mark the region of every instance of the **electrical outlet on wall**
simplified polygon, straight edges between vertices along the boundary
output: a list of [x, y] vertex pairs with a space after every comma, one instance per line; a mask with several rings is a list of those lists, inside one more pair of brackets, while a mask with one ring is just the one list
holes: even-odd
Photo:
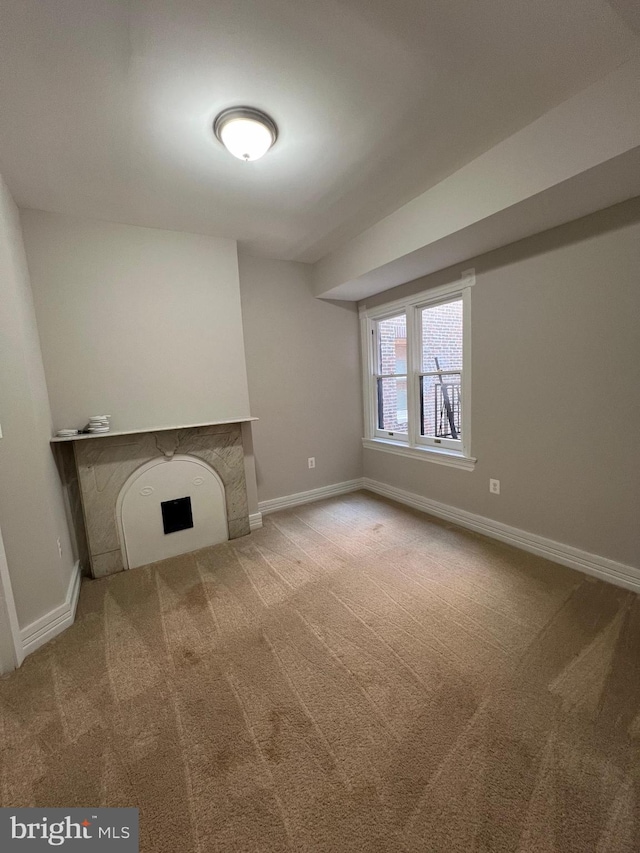
[[57, 540], [57, 543], [59, 554], [60, 559], [62, 559], [62, 547], [61, 540], [59, 537]]
[[490, 479], [489, 484], [489, 491], [493, 494], [500, 495], [500, 480], [496, 479]]
[[311, 469], [315, 468], [315, 457], [309, 457], [308, 460], [308, 468]]

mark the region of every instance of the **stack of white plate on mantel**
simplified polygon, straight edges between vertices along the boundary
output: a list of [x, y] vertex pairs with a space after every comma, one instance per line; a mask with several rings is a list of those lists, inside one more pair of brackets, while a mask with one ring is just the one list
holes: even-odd
[[75, 436], [79, 434], [80, 430], [76, 429], [61, 429], [55, 434], [59, 437], [67, 438]]
[[89, 433], [93, 433], [97, 434], [102, 433], [107, 433], [110, 429], [110, 422], [109, 424], [110, 415], [102, 415], [98, 416], [92, 416], [89, 420], [89, 422], [85, 431]]

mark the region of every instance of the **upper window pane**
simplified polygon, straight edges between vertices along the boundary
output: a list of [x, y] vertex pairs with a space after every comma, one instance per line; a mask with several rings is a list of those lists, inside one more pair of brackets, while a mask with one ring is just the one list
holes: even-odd
[[423, 308], [421, 312], [421, 372], [432, 372], [438, 370], [461, 370], [463, 354], [463, 302], [461, 298], [454, 301]]
[[407, 374], [407, 344], [406, 317], [404, 313], [394, 317], [385, 319], [378, 322], [378, 346], [379, 374], [386, 375]]

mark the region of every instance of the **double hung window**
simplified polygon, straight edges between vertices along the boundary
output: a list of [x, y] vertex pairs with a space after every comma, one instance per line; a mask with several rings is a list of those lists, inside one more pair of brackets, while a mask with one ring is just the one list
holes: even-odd
[[463, 460], [459, 467], [471, 467], [474, 461], [470, 455], [470, 301], [471, 281], [467, 280], [460, 286], [426, 292], [403, 301], [361, 312], [365, 400], [365, 445], [379, 449], [403, 449], [403, 455], [415, 455], [426, 459], [429, 452], [434, 461], [455, 464]]

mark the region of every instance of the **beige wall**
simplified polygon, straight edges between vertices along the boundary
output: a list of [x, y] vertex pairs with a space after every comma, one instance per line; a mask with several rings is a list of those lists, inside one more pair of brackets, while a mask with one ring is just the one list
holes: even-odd
[[[477, 283], [472, 292], [472, 453], [479, 460], [472, 473], [373, 451], [364, 451], [365, 476], [630, 565], [640, 565], [640, 453], [638, 439], [640, 415], [640, 198], [617, 206], [369, 299], [368, 306], [459, 278], [461, 269], [476, 266]], [[489, 477], [501, 480], [501, 496], [488, 494]]]
[[[19, 214], [6, 188], [0, 179], [0, 420], [3, 436], [0, 440], [0, 523], [20, 627], [24, 627], [64, 603], [72, 574], [74, 558], [66, 520], [63, 494], [50, 446], [51, 418], [20, 227]], [[63, 553], [60, 559], [57, 543], [59, 536]]]
[[84, 426], [92, 414], [111, 413], [114, 430], [197, 423], [248, 416], [249, 410], [235, 241], [205, 236], [79, 219], [27, 209], [21, 213], [26, 248], [55, 428]]
[[[239, 265], [248, 377], [252, 413], [261, 419], [252, 425], [260, 501], [287, 495], [361, 477], [361, 401], [357, 312], [354, 305], [323, 302], [314, 298], [311, 291], [309, 265], [254, 258], [240, 254]], [[316, 457], [316, 469], [308, 470], [307, 458]]]

